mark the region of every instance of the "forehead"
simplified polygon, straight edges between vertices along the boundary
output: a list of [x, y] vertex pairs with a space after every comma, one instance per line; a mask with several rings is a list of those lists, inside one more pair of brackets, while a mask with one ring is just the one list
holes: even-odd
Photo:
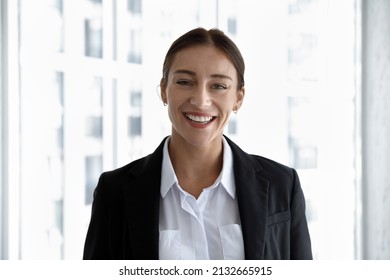
[[228, 75], [235, 79], [236, 75], [236, 70], [234, 66], [225, 53], [217, 48], [213, 46], [193, 46], [180, 50], [175, 56], [172, 63], [170, 72], [172, 73], [179, 69], [192, 71], [198, 74], [202, 74], [202, 73], [210, 75], [217, 74], [221, 74]]

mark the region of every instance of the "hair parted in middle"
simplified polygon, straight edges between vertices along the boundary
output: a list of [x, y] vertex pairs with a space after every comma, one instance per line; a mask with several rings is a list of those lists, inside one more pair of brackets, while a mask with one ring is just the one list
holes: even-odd
[[174, 41], [167, 52], [163, 65], [162, 77], [160, 85], [166, 85], [170, 69], [176, 54], [183, 49], [199, 45], [208, 46], [213, 46], [223, 52], [235, 67], [237, 73], [238, 83], [238, 90], [242, 88], [245, 84], [244, 78], [245, 66], [244, 60], [239, 49], [234, 42], [219, 29], [213, 29], [207, 30], [203, 28], [196, 28], [184, 34]]

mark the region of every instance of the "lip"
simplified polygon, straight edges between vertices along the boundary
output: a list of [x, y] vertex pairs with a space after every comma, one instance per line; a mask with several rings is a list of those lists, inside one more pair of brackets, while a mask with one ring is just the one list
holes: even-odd
[[[197, 112], [183, 112], [183, 116], [187, 122], [188, 123], [193, 127], [198, 128], [205, 128], [211, 125], [217, 118], [217, 116], [209, 113]], [[188, 115], [191, 115], [196, 117], [211, 118], [211, 120], [207, 122], [203, 123], [202, 122], [198, 122], [189, 118]]]
[[212, 117], [216, 117], [216, 115], [211, 113], [201, 112], [186, 111], [182, 113], [184, 114], [188, 114], [198, 116]]

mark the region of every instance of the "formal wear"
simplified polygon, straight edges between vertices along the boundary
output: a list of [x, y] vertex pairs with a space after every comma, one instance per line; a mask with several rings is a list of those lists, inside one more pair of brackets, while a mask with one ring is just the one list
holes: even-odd
[[163, 152], [159, 228], [159, 259], [244, 259], [244, 249], [242, 232], [237, 199], [233, 168], [233, 159], [232, 150], [224, 137], [223, 139], [223, 159], [222, 170], [213, 184], [205, 188], [197, 199], [182, 189], [179, 183], [172, 165], [168, 149], [169, 138], [165, 141]]
[[[295, 170], [260, 156], [247, 154], [229, 139], [225, 137], [227, 142], [231, 149], [233, 160], [233, 172], [235, 184], [235, 194], [238, 205], [240, 225], [242, 235], [245, 259], [312, 259], [311, 245], [305, 213], [305, 202], [298, 176]], [[98, 184], [95, 190], [90, 223], [85, 243], [83, 259], [159, 259], [161, 189], [164, 140], [153, 153], [118, 169], [104, 173], [100, 176]]]

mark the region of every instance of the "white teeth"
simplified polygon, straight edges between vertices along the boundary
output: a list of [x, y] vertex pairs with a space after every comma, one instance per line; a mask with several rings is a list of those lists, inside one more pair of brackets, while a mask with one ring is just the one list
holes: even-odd
[[189, 114], [185, 114], [185, 116], [189, 119], [194, 122], [201, 123], [205, 124], [209, 122], [214, 118], [210, 116], [197, 116]]

